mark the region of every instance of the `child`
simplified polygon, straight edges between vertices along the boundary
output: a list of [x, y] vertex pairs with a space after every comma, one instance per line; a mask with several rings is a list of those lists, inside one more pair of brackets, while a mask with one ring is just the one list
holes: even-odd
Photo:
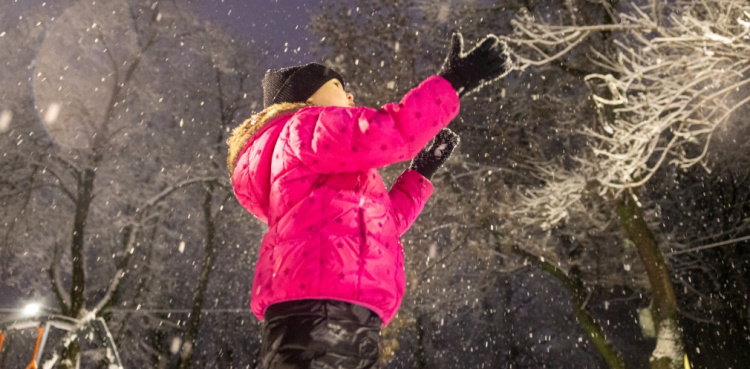
[[[459, 112], [459, 97], [509, 72], [509, 58], [504, 44], [491, 34], [478, 46], [464, 54], [461, 34], [454, 34], [450, 52], [441, 71], [407, 93], [399, 103], [388, 104], [378, 110], [355, 106], [352, 95], [345, 92], [343, 77], [319, 63], [268, 71], [263, 79], [264, 109], [235, 129], [229, 141], [228, 168], [236, 197], [244, 207], [269, 226], [262, 241], [251, 294], [252, 312], [263, 321], [261, 359], [265, 369], [296, 368], [372, 368], [377, 366], [380, 327], [387, 325], [397, 312], [405, 287], [403, 250], [399, 239], [417, 217], [433, 190], [429, 178], [449, 157], [459, 138], [445, 127]], [[415, 158], [388, 192], [377, 171], [380, 167]], [[434, 136], [435, 141], [430, 150], [419, 152]]]

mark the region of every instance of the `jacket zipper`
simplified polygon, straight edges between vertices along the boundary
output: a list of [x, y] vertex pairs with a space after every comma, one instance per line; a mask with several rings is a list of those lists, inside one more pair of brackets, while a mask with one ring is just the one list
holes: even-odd
[[363, 255], [365, 250], [366, 242], [366, 231], [364, 215], [364, 205], [365, 199], [362, 195], [361, 175], [358, 179], [358, 183], [359, 191], [358, 195], [360, 196], [358, 205], [359, 221], [359, 225], [361, 234], [361, 238], [359, 254], [359, 259], [358, 284], [357, 297], [359, 298], [361, 294], [362, 290], [361, 284], [362, 280], [362, 276], [364, 272], [365, 263]]

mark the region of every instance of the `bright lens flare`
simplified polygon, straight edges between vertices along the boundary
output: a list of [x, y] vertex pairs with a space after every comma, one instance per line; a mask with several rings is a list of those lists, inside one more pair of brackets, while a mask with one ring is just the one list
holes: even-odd
[[24, 307], [23, 311], [23, 315], [27, 316], [31, 316], [36, 315], [40, 313], [42, 309], [42, 305], [39, 303], [29, 303]]
[[51, 103], [48, 108], [44, 118], [44, 122], [47, 124], [51, 124], [55, 123], [59, 115], [61, 108], [60, 104], [55, 103]]
[[9, 110], [3, 110], [0, 114], [0, 133], [4, 133], [8, 131], [12, 120], [12, 112]]

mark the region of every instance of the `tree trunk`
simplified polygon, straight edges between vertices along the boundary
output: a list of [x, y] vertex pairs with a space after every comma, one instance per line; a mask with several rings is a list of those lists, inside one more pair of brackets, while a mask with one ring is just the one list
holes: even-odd
[[651, 231], [643, 216], [643, 212], [635, 196], [637, 194], [636, 189], [631, 192], [626, 192], [617, 199], [617, 213], [628, 236], [634, 243], [640, 258], [645, 267], [652, 292], [652, 305], [651, 309], [657, 336], [656, 348], [652, 353], [650, 360], [650, 369], [678, 369], [683, 368], [684, 348], [678, 321], [678, 306], [671, 278], [671, 273], [658, 246], [654, 235]]
[[202, 310], [212, 271], [216, 256], [215, 235], [215, 226], [212, 213], [213, 187], [210, 184], [205, 196], [203, 205], [204, 219], [206, 235], [205, 252], [198, 286], [195, 292], [190, 317], [187, 324], [187, 330], [183, 345], [183, 350], [179, 367], [181, 369], [190, 369], [192, 365], [192, 353], [198, 336], [202, 314]]
[[515, 253], [527, 259], [534, 265], [545, 271], [561, 281], [571, 295], [571, 303], [574, 314], [579, 325], [587, 335], [607, 364], [612, 369], [626, 369], [625, 363], [621, 354], [607, 339], [602, 329], [585, 308], [584, 305], [586, 290], [582, 283], [578, 278], [572, 277], [561, 270], [551, 263], [540, 260], [540, 258], [523, 250], [516, 246], [512, 249]]
[[77, 318], [81, 310], [85, 305], [85, 265], [84, 261], [85, 243], [85, 228], [91, 203], [93, 199], [95, 172], [92, 168], [87, 168], [83, 173], [79, 180], [77, 192], [77, 197], [71, 241], [72, 277], [72, 281], [70, 293], [70, 304], [65, 314], [73, 318]]
[[[80, 319], [85, 307], [85, 229], [91, 203], [93, 199], [94, 188], [95, 172], [92, 168], [87, 168], [79, 178], [77, 186], [77, 193], [73, 226], [71, 240], [71, 256], [72, 262], [71, 277], [72, 281], [70, 289], [70, 304], [66, 307], [63, 303], [62, 308], [63, 314], [75, 319]], [[62, 354], [60, 368], [68, 369], [76, 368], [76, 360], [81, 346], [76, 342], [72, 342]]]
[[81, 347], [79, 342], [77, 338], [76, 338], [64, 349], [61, 355], [60, 363], [58, 367], [60, 369], [73, 369], [77, 368], [76, 361], [80, 352]]

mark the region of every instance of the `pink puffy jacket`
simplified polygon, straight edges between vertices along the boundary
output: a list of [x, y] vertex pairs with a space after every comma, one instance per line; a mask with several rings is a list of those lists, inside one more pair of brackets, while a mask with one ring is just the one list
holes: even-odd
[[232, 183], [236, 197], [244, 207], [268, 225], [268, 231], [262, 241], [251, 294], [251, 309], [261, 321], [267, 307], [272, 304], [297, 299], [330, 299], [341, 300], [367, 307], [379, 315], [386, 326], [400, 306], [405, 287], [404, 262], [400, 237], [416, 219], [433, 190], [431, 183], [417, 172], [407, 169], [388, 192], [376, 168], [411, 159], [443, 128], [456, 116], [459, 110], [459, 100], [450, 83], [434, 75], [406, 94], [400, 103], [389, 104], [378, 110], [365, 107], [306, 107], [274, 118], [253, 135], [237, 157], [232, 176]]

